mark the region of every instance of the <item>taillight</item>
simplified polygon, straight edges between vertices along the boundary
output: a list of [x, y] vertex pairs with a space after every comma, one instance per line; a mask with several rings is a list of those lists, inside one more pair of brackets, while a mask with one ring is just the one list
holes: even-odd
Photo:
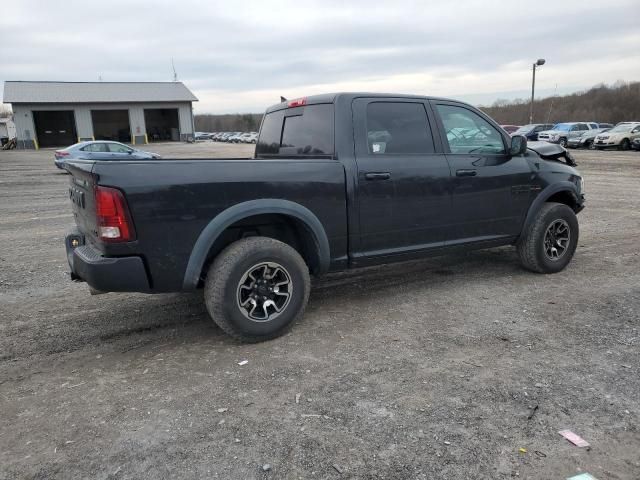
[[61, 151], [57, 151], [56, 150], [55, 155], [57, 158], [64, 157], [69, 157], [70, 155], [70, 153], [69, 152]]
[[302, 98], [292, 100], [288, 102], [288, 106], [289, 108], [293, 107], [297, 107], [306, 105], [307, 99], [306, 97], [302, 97]]
[[109, 187], [95, 186], [95, 200], [97, 221], [98, 235], [100, 239], [106, 242], [124, 242], [133, 240], [135, 235], [125, 198], [121, 191]]

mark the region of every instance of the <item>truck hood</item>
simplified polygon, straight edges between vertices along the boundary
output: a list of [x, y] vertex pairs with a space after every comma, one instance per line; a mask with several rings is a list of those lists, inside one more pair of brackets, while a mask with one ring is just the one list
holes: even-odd
[[545, 160], [561, 161], [568, 165], [573, 167], [577, 165], [571, 154], [564, 148], [559, 145], [541, 141], [527, 142], [527, 148], [532, 151]]

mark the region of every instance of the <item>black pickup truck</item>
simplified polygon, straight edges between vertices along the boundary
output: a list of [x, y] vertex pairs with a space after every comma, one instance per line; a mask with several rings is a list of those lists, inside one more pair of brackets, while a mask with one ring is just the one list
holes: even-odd
[[524, 268], [541, 273], [560, 272], [573, 257], [578, 238], [577, 214], [584, 206], [583, 182], [570, 155], [561, 146], [527, 142], [525, 137], [508, 135], [491, 118], [468, 104], [446, 99], [415, 96], [343, 93], [313, 96], [280, 103], [266, 110], [253, 159], [163, 159], [120, 161], [69, 160], [70, 195], [77, 227], [65, 237], [72, 279], [86, 281], [94, 292], [134, 292], [157, 293], [203, 289], [207, 308], [214, 321], [229, 334], [243, 341], [259, 341], [279, 336], [303, 315], [309, 295], [311, 274], [480, 248], [515, 245]]

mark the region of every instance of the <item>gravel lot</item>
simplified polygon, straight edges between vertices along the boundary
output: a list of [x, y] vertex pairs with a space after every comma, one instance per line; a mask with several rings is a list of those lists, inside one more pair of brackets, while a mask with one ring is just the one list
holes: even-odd
[[[513, 249], [504, 248], [332, 275], [316, 282], [305, 319], [285, 337], [259, 345], [239, 345], [223, 334], [207, 316], [200, 295], [89, 294], [86, 285], [69, 282], [62, 238], [72, 219], [66, 193], [68, 177], [54, 168], [51, 151], [0, 153], [0, 478], [220, 478], [497, 479], [501, 478], [562, 479], [586, 470], [600, 480], [640, 478], [640, 331], [640, 152], [575, 152], [586, 181], [587, 207], [580, 215], [581, 237], [575, 258], [566, 271], [549, 277], [522, 271]], [[203, 143], [192, 145], [159, 145], [148, 148], [166, 156], [250, 156], [254, 147]], [[591, 443], [591, 450], [573, 446], [556, 432], [569, 428]]]

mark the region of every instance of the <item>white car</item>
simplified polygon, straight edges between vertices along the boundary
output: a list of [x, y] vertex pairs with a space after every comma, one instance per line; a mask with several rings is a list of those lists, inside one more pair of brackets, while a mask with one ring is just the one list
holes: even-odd
[[640, 122], [621, 122], [606, 132], [596, 136], [593, 144], [596, 149], [613, 148], [618, 148], [621, 150], [629, 150], [633, 141], [637, 138], [640, 138]]

